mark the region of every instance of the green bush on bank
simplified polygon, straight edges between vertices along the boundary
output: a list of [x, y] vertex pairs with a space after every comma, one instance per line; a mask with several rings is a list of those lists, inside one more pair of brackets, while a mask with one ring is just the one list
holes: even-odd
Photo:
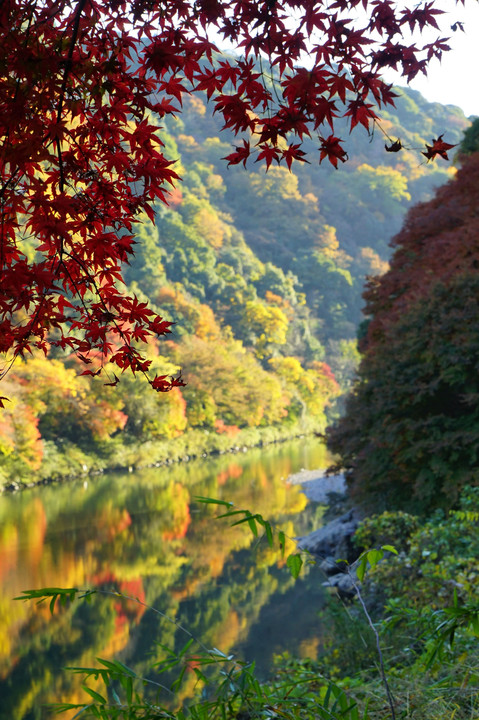
[[44, 441], [42, 466], [37, 471], [30, 469], [19, 475], [7, 473], [0, 475], [0, 491], [15, 482], [18, 486], [59, 480], [88, 474], [134, 467], [138, 468], [180, 462], [199, 457], [230, 452], [240, 452], [254, 447], [286, 441], [295, 437], [310, 434], [318, 430], [316, 423], [310, 419], [306, 419], [293, 425], [282, 425], [266, 427], [250, 427], [239, 430], [235, 435], [221, 434], [211, 431], [193, 429], [176, 438], [168, 440], [150, 440], [125, 443], [121, 435], [98, 444], [94, 452], [88, 452], [69, 441], [58, 442]]

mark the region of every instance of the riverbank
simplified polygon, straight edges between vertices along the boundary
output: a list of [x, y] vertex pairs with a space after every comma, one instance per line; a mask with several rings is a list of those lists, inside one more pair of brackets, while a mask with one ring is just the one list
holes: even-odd
[[345, 479], [343, 474], [328, 476], [324, 474], [324, 470], [310, 470], [302, 469], [301, 471], [288, 477], [288, 483], [292, 485], [302, 484], [302, 490], [309, 500], [323, 504], [329, 505], [331, 495], [336, 495], [345, 496], [347, 488]]
[[246, 452], [250, 449], [288, 441], [300, 437], [311, 436], [320, 429], [312, 423], [304, 422], [294, 425], [259, 428], [246, 428], [238, 431], [234, 436], [205, 431], [193, 430], [171, 440], [151, 440], [133, 443], [123, 443], [121, 434], [103, 446], [99, 446], [94, 452], [89, 452], [75, 444], [67, 442], [57, 443], [49, 441], [44, 443], [42, 465], [35, 471], [31, 471], [28, 477], [23, 475], [18, 476], [2, 477], [0, 468], [0, 494], [6, 492], [14, 492], [40, 485], [46, 485], [113, 471], [130, 470], [151, 467], [160, 467], [197, 458], [232, 453]]

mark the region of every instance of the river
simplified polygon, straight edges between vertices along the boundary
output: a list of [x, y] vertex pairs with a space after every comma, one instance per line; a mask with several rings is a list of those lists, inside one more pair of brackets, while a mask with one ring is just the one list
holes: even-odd
[[[319, 527], [324, 508], [308, 501], [298, 485], [287, 485], [286, 478], [299, 470], [326, 467], [326, 450], [316, 438], [303, 438], [288, 443], [161, 468], [111, 474], [0, 496], [0, 720], [49, 720], [53, 715], [47, 704], [61, 701], [82, 702], [81, 678], [62, 668], [94, 665], [96, 657], [117, 657], [140, 672], [148, 673], [150, 659], [162, 656], [158, 643], [178, 649], [186, 642], [178, 623], [207, 645], [247, 660], [256, 660], [260, 673], [267, 674], [274, 653], [288, 651], [303, 657], [316, 652], [321, 634], [317, 613], [325, 597], [320, 577], [311, 571], [295, 582], [289, 574], [279, 551], [255, 539], [244, 525], [230, 527], [227, 521], [215, 519], [217, 508], [195, 502], [196, 495], [230, 500], [239, 508], [247, 508], [278, 524], [290, 538]], [[140, 599], [143, 604], [99, 592], [90, 604], [79, 600], [50, 614], [48, 605], [12, 600], [24, 590], [45, 587], [72, 587], [112, 591]], [[144, 606], [158, 608], [170, 621]]]

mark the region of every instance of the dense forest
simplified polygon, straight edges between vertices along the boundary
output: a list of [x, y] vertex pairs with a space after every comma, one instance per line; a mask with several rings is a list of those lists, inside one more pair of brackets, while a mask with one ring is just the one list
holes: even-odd
[[[400, 90], [395, 109], [387, 110], [372, 136], [359, 130], [347, 139], [349, 162], [337, 169], [317, 162], [312, 145], [310, 162], [295, 165], [295, 172], [273, 164], [267, 173], [261, 168], [246, 171], [240, 166], [228, 167], [223, 159], [231, 148], [228, 132], [220, 133], [221, 122], [210, 113], [206, 96], [188, 97], [180, 117], [165, 121], [160, 134], [170, 157], [177, 157], [175, 169], [184, 181], [170, 193], [168, 207], [158, 203], [155, 222], [143, 217], [134, 259], [124, 272], [128, 287], [140, 305], [146, 301], [167, 320], [174, 323], [168, 339], [149, 343], [149, 358], [156, 373], [168, 377], [182, 375], [187, 385], [158, 396], [141, 377], [97, 378], [74, 356], [59, 350], [47, 359], [40, 353], [15, 363], [5, 379], [3, 393], [9, 398], [0, 421], [0, 482], [6, 485], [102, 469], [109, 466], [144, 465], [273, 440], [313, 429], [322, 432], [341, 406], [341, 395], [350, 387], [357, 361], [356, 330], [361, 318], [363, 278], [387, 271], [390, 239], [399, 228], [410, 204], [430, 199], [435, 188], [454, 175], [456, 169], [440, 160], [427, 164], [417, 148], [447, 128], [447, 141], [457, 144], [469, 123], [458, 108], [427, 103], [416, 91]], [[384, 145], [399, 137], [404, 147], [400, 153], [387, 153]], [[341, 136], [349, 136], [346, 123]]]
[[478, 380], [479, 350], [477, 320], [479, 308], [477, 213], [477, 190], [479, 183], [478, 120], [468, 130], [461, 145], [458, 173], [439, 189], [430, 201], [418, 204], [409, 212], [404, 226], [393, 242], [394, 251], [388, 272], [379, 278], [369, 280], [365, 294], [367, 319], [360, 345], [362, 358], [355, 387], [348, 399], [345, 414], [330, 435], [331, 448], [340, 453], [355, 499], [366, 502], [369, 510], [402, 509], [426, 514], [438, 507], [452, 508], [465, 485], [478, 485]]

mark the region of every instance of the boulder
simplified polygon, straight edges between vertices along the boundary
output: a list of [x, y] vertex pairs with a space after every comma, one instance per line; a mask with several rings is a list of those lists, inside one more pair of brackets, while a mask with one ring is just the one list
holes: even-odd
[[329, 580], [323, 583], [324, 586], [334, 588], [338, 594], [342, 599], [349, 600], [355, 597], [356, 591], [351, 578], [349, 574], [345, 573], [339, 573], [327, 579]]
[[341, 569], [333, 571], [334, 566], [338, 567], [336, 560], [343, 559], [350, 563], [357, 559], [359, 553], [353, 545], [352, 539], [361, 518], [357, 510], [352, 509], [306, 536], [296, 539], [299, 548], [320, 557], [330, 570], [327, 574], [337, 574]]

